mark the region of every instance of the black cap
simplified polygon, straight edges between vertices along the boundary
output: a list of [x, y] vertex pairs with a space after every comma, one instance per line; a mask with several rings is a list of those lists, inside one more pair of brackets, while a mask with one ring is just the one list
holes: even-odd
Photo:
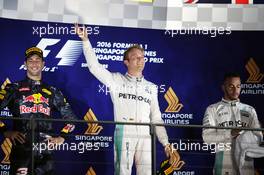
[[35, 54], [39, 56], [39, 57], [43, 59], [43, 52], [40, 48], [36, 47], [30, 47], [32, 48], [28, 48], [25, 53], [26, 59]]

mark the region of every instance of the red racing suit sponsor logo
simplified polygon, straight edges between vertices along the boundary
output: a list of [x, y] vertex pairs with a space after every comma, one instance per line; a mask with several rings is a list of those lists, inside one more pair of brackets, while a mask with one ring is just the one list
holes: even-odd
[[28, 173], [28, 168], [18, 168], [16, 172], [16, 175], [27, 175]]
[[42, 113], [46, 115], [50, 116], [50, 108], [48, 107], [46, 108], [42, 106], [44, 105], [40, 104], [38, 105], [36, 104], [35, 103], [33, 107], [28, 107], [24, 105], [21, 105], [20, 108], [20, 114], [29, 113]]
[[30, 91], [30, 88], [26, 87], [21, 88], [19, 90], [20, 92], [25, 91]]
[[29, 102], [37, 104], [41, 103], [45, 103], [45, 104], [49, 105], [49, 99], [44, 97], [39, 93], [38, 94], [34, 94], [23, 98], [23, 103]]
[[72, 132], [74, 130], [75, 126], [76, 125], [68, 124], [61, 130], [61, 132], [68, 133]]

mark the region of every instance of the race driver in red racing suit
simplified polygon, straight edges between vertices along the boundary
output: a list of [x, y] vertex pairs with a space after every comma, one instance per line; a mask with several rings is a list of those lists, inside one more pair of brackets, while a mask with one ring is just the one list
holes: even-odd
[[[26, 52], [26, 59], [25, 64], [27, 68], [27, 78], [14, 84], [7, 84], [6, 88], [1, 90], [0, 97], [1, 101], [0, 106], [0, 110], [7, 106], [14, 117], [27, 119], [34, 118], [41, 118], [48, 119], [52, 118], [55, 110], [59, 111], [61, 115], [64, 119], [74, 119], [76, 118], [69, 105], [66, 101], [62, 93], [55, 87], [47, 85], [41, 81], [41, 74], [44, 63], [42, 50], [36, 47], [31, 47]], [[40, 143], [48, 139], [49, 143], [56, 144], [60, 144], [64, 142], [64, 137], [73, 130], [75, 126], [71, 124], [67, 124], [61, 131], [62, 136], [56, 137], [52, 137], [48, 134], [53, 133], [52, 121], [36, 121], [34, 125], [35, 134], [34, 138], [34, 142], [32, 145], [32, 139], [30, 121], [28, 120], [14, 120], [12, 131], [9, 130], [2, 120], [0, 126], [1, 133], [12, 141], [12, 148], [10, 156], [11, 166], [11, 174], [22, 175], [31, 174], [31, 153], [34, 143]], [[34, 149], [34, 174], [39, 175], [43, 174], [48, 175], [53, 174], [53, 167], [51, 151], [47, 150], [40, 152]]]

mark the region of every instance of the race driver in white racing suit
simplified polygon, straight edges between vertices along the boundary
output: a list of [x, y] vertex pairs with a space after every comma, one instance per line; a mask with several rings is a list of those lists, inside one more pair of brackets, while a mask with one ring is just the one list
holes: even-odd
[[[222, 89], [224, 93], [224, 96], [221, 101], [211, 105], [207, 107], [203, 121], [203, 125], [206, 126], [234, 127], [243, 127], [260, 128], [260, 126], [255, 109], [247, 104], [244, 104], [239, 101], [239, 97], [241, 89], [241, 82], [239, 74], [235, 73], [227, 73], [224, 78]], [[240, 129], [218, 129], [208, 128], [203, 130], [202, 136], [204, 141], [209, 144], [216, 144], [216, 151], [214, 167], [214, 171], [213, 171], [215, 175], [238, 175], [238, 170], [234, 160], [234, 142], [237, 136], [243, 131]], [[253, 163], [245, 161], [246, 165], [244, 170], [246, 175], [254, 175], [254, 167]], [[254, 131], [255, 135], [262, 139], [262, 133]]]
[[[144, 51], [139, 45], [129, 48], [124, 55], [124, 63], [128, 69], [125, 75], [118, 73], [112, 73], [107, 70], [99, 63], [91, 45], [88, 39], [86, 31], [83, 31], [76, 23], [75, 28], [79, 36], [83, 41], [84, 54], [90, 71], [97, 79], [110, 88], [110, 93], [114, 108], [114, 115], [115, 121], [121, 122], [154, 123], [163, 123], [159, 107], [156, 86], [152, 83], [143, 78], [142, 72], [145, 64], [144, 55]], [[135, 160], [137, 175], [151, 175], [151, 139], [149, 126], [131, 125], [116, 125], [115, 134], [115, 175], [127, 175], [131, 174], [132, 166], [135, 158]], [[156, 128], [156, 133], [159, 141], [165, 148], [166, 155], [172, 157], [172, 150], [168, 141], [168, 137], [165, 128], [160, 126]], [[179, 155], [172, 163], [175, 165], [175, 169], [183, 167], [184, 162], [179, 160]], [[178, 154], [177, 151], [174, 150]]]

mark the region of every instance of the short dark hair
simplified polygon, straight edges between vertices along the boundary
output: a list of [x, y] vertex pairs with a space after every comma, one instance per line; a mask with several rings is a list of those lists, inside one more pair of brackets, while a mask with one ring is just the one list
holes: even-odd
[[227, 72], [229, 73], [225, 73], [223, 79], [223, 83], [225, 83], [225, 81], [229, 78], [231, 78], [236, 77], [241, 78], [240, 74], [236, 72]]
[[124, 53], [124, 57], [123, 60], [128, 60], [128, 55], [133, 49], [137, 49], [143, 52], [144, 52], [144, 50], [140, 45], [136, 44], [134, 45], [133, 45], [127, 49]]

